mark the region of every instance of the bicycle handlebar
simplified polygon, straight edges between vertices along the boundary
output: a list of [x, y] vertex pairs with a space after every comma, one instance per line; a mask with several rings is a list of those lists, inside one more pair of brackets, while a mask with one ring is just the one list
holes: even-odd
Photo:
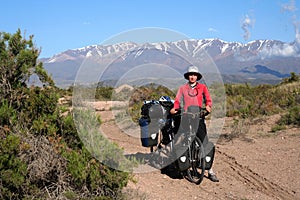
[[204, 117], [210, 114], [210, 112], [208, 112], [206, 108], [202, 108], [201, 110], [200, 108], [200, 111], [196, 113], [192, 112], [190, 112], [186, 111], [182, 113], [181, 110], [182, 109], [176, 109], [174, 110], [179, 111], [173, 115], [178, 116], [180, 115], [181, 116], [187, 114], [185, 115], [190, 115], [194, 118], [198, 117], [201, 118], [206, 118]]

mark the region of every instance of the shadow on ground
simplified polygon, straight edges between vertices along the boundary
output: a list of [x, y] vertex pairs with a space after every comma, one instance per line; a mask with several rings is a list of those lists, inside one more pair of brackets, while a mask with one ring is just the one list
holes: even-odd
[[[152, 153], [143, 153], [139, 152], [135, 154], [128, 154], [124, 156], [131, 159], [135, 159], [138, 163], [148, 165], [157, 169], [161, 171], [161, 175], [162, 174], [166, 175], [173, 179], [182, 179], [183, 177], [181, 173], [176, 167], [176, 166], [175, 162], [171, 162], [165, 157], [158, 156]], [[166, 164], [166, 163], [170, 163], [172, 164]]]

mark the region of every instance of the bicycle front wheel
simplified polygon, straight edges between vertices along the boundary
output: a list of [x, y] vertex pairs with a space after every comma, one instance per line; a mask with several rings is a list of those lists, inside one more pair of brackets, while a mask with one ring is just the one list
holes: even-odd
[[186, 178], [190, 181], [196, 184], [200, 184], [202, 181], [204, 176], [205, 170], [205, 157], [204, 148], [201, 141], [198, 137], [195, 137], [192, 143], [191, 142], [190, 151], [191, 166], [186, 172]]

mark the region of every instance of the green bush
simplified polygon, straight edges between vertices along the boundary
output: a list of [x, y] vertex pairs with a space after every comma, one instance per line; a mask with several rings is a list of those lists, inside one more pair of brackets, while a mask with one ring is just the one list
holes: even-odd
[[82, 188], [87, 187], [91, 193], [95, 193], [96, 191], [100, 192], [100, 195], [107, 196], [118, 196], [122, 188], [126, 186], [130, 176], [127, 172], [117, 171], [106, 166], [101, 163], [94, 158], [87, 149], [83, 148], [80, 151], [70, 150], [63, 151], [62, 155], [68, 160], [67, 171], [72, 175], [73, 181], [79, 190]]
[[95, 95], [95, 99], [100, 100], [111, 100], [113, 92], [113, 89], [115, 88], [108, 86], [99, 86], [101, 87], [97, 87], [96, 90]]
[[293, 77], [289, 79], [285, 80], [281, 83], [277, 85], [264, 85], [252, 86], [248, 84], [226, 84], [225, 86], [227, 98], [227, 116], [238, 116], [246, 118], [247, 117], [255, 117], [261, 115], [270, 115], [278, 113], [285, 111], [291, 107], [298, 106], [300, 105], [300, 83], [297, 78]]
[[9, 126], [14, 124], [15, 123], [17, 119], [17, 115], [15, 110], [9, 105], [7, 100], [3, 99], [0, 108], [0, 123], [3, 127], [5, 125]]
[[281, 125], [295, 125], [300, 126], [300, 106], [295, 106], [291, 108], [288, 111], [288, 113], [282, 116], [278, 123]]
[[54, 88], [48, 87], [43, 88], [37, 87], [31, 87], [31, 88], [27, 90], [23, 89], [26, 91], [26, 98], [22, 99], [22, 109], [21, 111], [27, 114], [27, 118], [31, 121], [40, 118], [38, 117], [43, 117], [43, 115], [53, 115], [57, 110], [58, 94]]
[[300, 76], [296, 75], [296, 73], [295, 72], [292, 72], [291, 71], [290, 76], [291, 77], [285, 78], [282, 80], [282, 84], [290, 83], [294, 82], [298, 82], [300, 80]]
[[78, 135], [76, 127], [74, 123], [74, 119], [70, 112], [69, 114], [63, 117], [60, 117], [60, 119], [58, 122], [59, 127], [61, 127], [58, 133], [58, 135], [62, 136], [64, 139], [64, 140], [70, 148], [75, 149], [80, 149], [83, 147], [83, 143], [82, 143], [80, 138]]
[[26, 190], [28, 184], [26, 180], [27, 170], [27, 165], [21, 161], [18, 157], [19, 152], [20, 138], [14, 135], [9, 134], [4, 137], [6, 138], [1, 138], [0, 143], [0, 178], [1, 182], [0, 187], [0, 199], [20, 199]]
[[[32, 36], [28, 39], [22, 38], [20, 29], [14, 34], [0, 32], [0, 148], [0, 199], [45, 199], [47, 195], [59, 199], [63, 196], [77, 199], [81, 198], [92, 199], [100, 198], [105, 199], [117, 199], [122, 188], [127, 184], [130, 174], [109, 168], [95, 159], [95, 154], [91, 154], [83, 144], [77, 132], [72, 114], [65, 108], [58, 106], [58, 98], [63, 94], [71, 95], [69, 90], [65, 92], [56, 88], [53, 81], [44, 68], [42, 63], [38, 62], [39, 50], [34, 45]], [[100, 137], [96, 138], [97, 145], [104, 145], [108, 151], [103, 154], [108, 157], [114, 155], [125, 157], [116, 145], [109, 144]], [[97, 92], [106, 98], [110, 97], [111, 88], [106, 88]], [[36, 75], [39, 79], [38, 85], [28, 85], [32, 75]], [[90, 133], [94, 130], [85, 130], [83, 139], [89, 139]], [[102, 156], [102, 151], [92, 152]], [[95, 120], [87, 120], [93, 123]]]
[[277, 124], [271, 128], [271, 132], [276, 132], [282, 130], [286, 129], [285, 128], [285, 126], [283, 125]]

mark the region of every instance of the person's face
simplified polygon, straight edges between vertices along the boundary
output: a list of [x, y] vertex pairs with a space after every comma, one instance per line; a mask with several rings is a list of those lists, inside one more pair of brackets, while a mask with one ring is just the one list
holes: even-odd
[[195, 83], [197, 80], [197, 75], [195, 74], [190, 74], [189, 77], [189, 82], [191, 83]]

